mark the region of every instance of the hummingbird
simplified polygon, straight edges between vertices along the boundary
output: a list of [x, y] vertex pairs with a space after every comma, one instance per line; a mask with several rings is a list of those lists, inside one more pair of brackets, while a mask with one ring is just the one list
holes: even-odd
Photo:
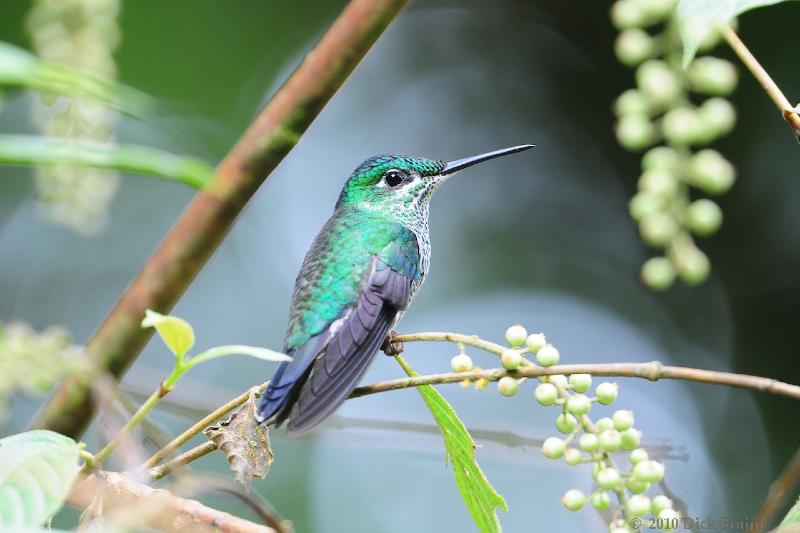
[[350, 395], [385, 341], [391, 342], [391, 334], [429, 272], [431, 249], [429, 229], [429, 201], [434, 192], [455, 173], [479, 163], [532, 148], [527, 143], [449, 162], [401, 155], [379, 155], [367, 159], [353, 171], [341, 191], [333, 213], [318, 233], [305, 257], [295, 283], [283, 351], [293, 359], [280, 364], [268, 385], [257, 411], [258, 422], [279, 426], [288, 419], [287, 435], [296, 436], [311, 430], [336, 410]]

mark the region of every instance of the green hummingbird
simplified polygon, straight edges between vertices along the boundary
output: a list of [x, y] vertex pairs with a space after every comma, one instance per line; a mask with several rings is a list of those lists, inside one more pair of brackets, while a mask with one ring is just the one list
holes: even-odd
[[520, 145], [449, 162], [401, 155], [379, 155], [366, 160], [351, 174], [340, 194], [333, 213], [318, 233], [306, 255], [295, 284], [284, 350], [293, 359], [278, 366], [259, 405], [257, 417], [260, 422], [278, 426], [288, 419], [288, 435], [299, 435], [315, 427], [348, 398], [393, 327], [401, 318], [429, 271], [431, 248], [429, 232], [429, 202], [433, 193], [453, 174], [478, 163], [529, 149], [534, 145]]

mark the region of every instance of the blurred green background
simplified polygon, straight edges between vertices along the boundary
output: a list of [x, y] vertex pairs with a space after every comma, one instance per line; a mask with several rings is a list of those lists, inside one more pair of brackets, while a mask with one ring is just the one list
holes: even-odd
[[[639, 265], [650, 255], [626, 212], [639, 172], [639, 156], [623, 151], [613, 138], [611, 100], [634, 83], [632, 71], [619, 65], [612, 52], [614, 36], [606, 2], [507, 0], [417, 0], [399, 16], [252, 201], [221, 248], [173, 310], [196, 326], [199, 348], [232, 342], [281, 347], [293, 281], [307, 246], [332, 209], [340, 187], [353, 168], [371, 154], [393, 152], [452, 159], [512, 144], [536, 143], [535, 151], [492, 162], [459, 175], [436, 195], [431, 214], [433, 261], [431, 275], [400, 330], [451, 330], [500, 340], [507, 325], [518, 322], [547, 335], [560, 349], [563, 362], [650, 361], [748, 373], [800, 383], [796, 336], [800, 313], [800, 213], [800, 150], [769, 100], [746, 72], [733, 99], [739, 113], [737, 130], [716, 146], [737, 166], [739, 182], [720, 202], [726, 218], [720, 234], [699, 244], [711, 257], [714, 273], [703, 286], [655, 294], [638, 283]], [[124, 117], [117, 127], [118, 140], [154, 146], [216, 163], [344, 6], [344, 1], [236, 2], [138, 0], [124, 3], [121, 21], [123, 42], [116, 55], [121, 81], [158, 98], [160, 112], [144, 121]], [[268, 479], [253, 484], [300, 531], [465, 531], [474, 527], [457, 491], [429, 414], [416, 391], [399, 391], [350, 401], [326, 424], [306, 438], [292, 441], [273, 431], [276, 460]], [[89, 238], [43, 220], [35, 206], [30, 169], [2, 167], [0, 183], [0, 321], [25, 320], [38, 329], [61, 323], [84, 343], [193, 195], [186, 186], [125, 175], [105, 232]], [[619, 407], [634, 407], [646, 443], [665, 451], [668, 489], [689, 505], [690, 516], [742, 518], [755, 515], [769, 484], [800, 442], [797, 406], [788, 399], [707, 385], [621, 380]], [[478, 436], [478, 460], [511, 509], [500, 516], [507, 532], [604, 530], [603, 519], [591, 510], [569, 514], [557, 502], [566, 488], [590, 489], [590, 467], [571, 467], [542, 458], [536, 440], [555, 434], [555, 412], [536, 406], [529, 384], [514, 399], [449, 385], [440, 389]], [[796, 28], [800, 6], [790, 3], [749, 13], [740, 20], [740, 34], [788, 95], [800, 95]], [[244, 358], [202, 365], [177, 386], [175, 399], [206, 411], [272, 374], [272, 365]], [[153, 340], [125, 378], [127, 389], [149, 393], [173, 361], [161, 344]], [[3, 0], [0, 10], [0, 40], [30, 47], [23, 24], [29, 1]], [[407, 360], [421, 373], [446, 371], [455, 346], [408, 345]], [[29, 95], [10, 93], [0, 114], [0, 132], [29, 132]], [[19, 397], [0, 434], [23, 430], [40, 403]], [[403, 373], [392, 360], [378, 356], [364, 382], [397, 377]], [[186, 427], [189, 419], [160, 409], [154, 418], [174, 434]], [[217, 453], [195, 464], [198, 470], [227, 473], [224, 457]], [[239, 504], [216, 499], [214, 504], [251, 517]], [[472, 353], [478, 366], [495, 366], [491, 356]], [[86, 438], [93, 449], [99, 442], [97, 427]], [[714, 53], [732, 58], [723, 45]]]

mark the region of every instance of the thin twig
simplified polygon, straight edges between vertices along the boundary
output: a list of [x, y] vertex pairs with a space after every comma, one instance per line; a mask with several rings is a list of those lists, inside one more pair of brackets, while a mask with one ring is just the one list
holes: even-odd
[[[135, 359], [152, 334], [152, 329], [143, 330], [139, 324], [147, 308], [165, 312], [171, 308], [218, 246], [247, 202], [296, 143], [323, 107], [404, 5], [407, 0], [352, 0], [297, 69], [275, 95], [216, 169], [216, 179], [198, 194], [125, 292], [87, 345], [87, 350], [100, 371], [107, 371], [120, 377]], [[96, 410], [89, 393], [91, 376], [86, 379], [67, 379], [58, 389], [33, 423], [32, 427], [50, 429], [75, 438], [84, 431]]]
[[800, 478], [800, 447], [795, 452], [790, 460], [781, 472], [778, 477], [770, 486], [766, 497], [753, 522], [754, 526], [749, 533], [756, 533], [766, 526], [775, 518], [775, 514], [783, 505], [787, 496], [793, 494], [792, 490]]
[[772, 78], [746, 46], [730, 26], [723, 29], [724, 37], [728, 43], [775, 104], [781, 113], [783, 118], [791, 125], [796, 135], [800, 137], [800, 114], [797, 110], [789, 101]]
[[156, 480], [161, 479], [177, 469], [190, 463], [216, 450], [218, 446], [213, 442], [209, 441], [195, 447], [184, 453], [179, 455], [173, 459], [158, 466], [149, 469], [148, 474], [152, 480]]

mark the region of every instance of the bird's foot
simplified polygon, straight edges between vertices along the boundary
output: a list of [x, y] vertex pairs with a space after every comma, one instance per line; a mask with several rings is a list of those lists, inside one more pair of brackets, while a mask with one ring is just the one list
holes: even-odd
[[396, 330], [392, 329], [386, 336], [380, 349], [388, 356], [393, 357], [401, 354], [404, 350], [404, 346], [402, 342], [394, 342], [392, 339], [400, 334]]

